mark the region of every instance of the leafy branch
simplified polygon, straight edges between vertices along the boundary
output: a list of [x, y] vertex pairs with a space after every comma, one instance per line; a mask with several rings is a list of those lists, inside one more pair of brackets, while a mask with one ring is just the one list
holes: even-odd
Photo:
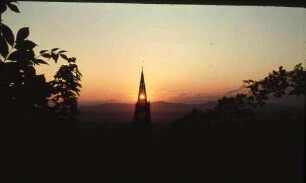
[[[29, 39], [30, 32], [29, 27], [24, 27], [18, 30], [16, 37], [10, 27], [0, 22], [0, 89], [2, 92], [0, 99], [5, 107], [6, 113], [8, 117], [19, 117], [21, 113], [25, 114], [30, 114], [34, 111], [50, 111], [66, 119], [71, 119], [73, 115], [77, 113], [77, 102], [80, 92], [81, 84], [80, 84], [82, 76], [77, 66], [75, 57], [68, 57], [65, 50], [54, 48], [50, 50], [43, 50], [39, 51], [39, 54], [35, 54], [34, 48], [36, 48], [37, 44]], [[49, 65], [51, 59], [56, 64], [60, 58], [68, 63], [61, 66], [54, 76], [54, 80], [47, 82], [44, 75], [37, 75], [35, 67], [39, 65]], [[0, 16], [8, 8], [15, 12], [20, 13], [16, 5], [11, 4], [16, 1], [2, 0], [0, 3]], [[55, 105], [50, 106], [50, 102]]]

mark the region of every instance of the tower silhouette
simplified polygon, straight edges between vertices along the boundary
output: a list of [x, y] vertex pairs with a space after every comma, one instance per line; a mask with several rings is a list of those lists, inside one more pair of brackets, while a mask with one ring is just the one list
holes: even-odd
[[138, 97], [135, 107], [133, 126], [132, 124], [134, 134], [140, 135], [147, 136], [151, 135], [151, 118], [150, 107], [150, 103], [147, 98], [145, 83], [144, 79], [143, 68], [141, 74], [140, 83]]

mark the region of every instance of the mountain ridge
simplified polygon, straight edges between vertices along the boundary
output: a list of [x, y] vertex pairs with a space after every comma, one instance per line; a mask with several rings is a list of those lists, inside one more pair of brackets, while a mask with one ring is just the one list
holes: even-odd
[[[87, 121], [96, 122], [108, 122], [112, 123], [132, 121], [134, 113], [135, 104], [127, 103], [106, 103], [102, 104], [98, 104], [89, 106], [79, 106], [80, 112], [79, 119], [83, 122]], [[151, 102], [151, 114], [153, 122], [171, 122], [182, 117], [194, 109], [204, 112], [209, 109], [214, 109], [217, 103], [218, 102], [210, 102], [199, 104], [194, 104], [176, 103], [161, 101]], [[299, 107], [295, 108], [279, 104], [269, 103], [262, 108], [254, 110], [254, 111], [259, 114], [291, 113], [299, 109]]]

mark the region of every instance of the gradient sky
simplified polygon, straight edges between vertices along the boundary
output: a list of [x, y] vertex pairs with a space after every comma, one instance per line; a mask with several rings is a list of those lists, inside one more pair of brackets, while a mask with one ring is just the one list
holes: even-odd
[[[20, 14], [6, 12], [3, 17], [4, 23], [10, 26], [15, 33], [22, 27], [30, 27], [30, 39], [39, 45], [36, 51], [58, 47], [69, 51], [67, 55], [76, 57], [83, 76], [80, 100], [81, 104], [104, 102], [135, 102], [138, 90], [141, 68], [143, 64], [149, 100], [154, 101], [166, 101], [192, 103], [200, 103], [212, 100], [240, 87], [243, 79], [261, 79], [269, 72], [281, 65], [288, 69], [292, 69], [296, 63], [304, 62], [306, 55], [306, 10], [301, 8], [261, 7], [218, 6], [170, 5], [162, 5], [77, 3], [61, 3], [19, 2]], [[51, 80], [59, 65], [50, 64], [50, 66], [42, 66], [37, 69], [39, 73], [46, 73], [47, 79]]]

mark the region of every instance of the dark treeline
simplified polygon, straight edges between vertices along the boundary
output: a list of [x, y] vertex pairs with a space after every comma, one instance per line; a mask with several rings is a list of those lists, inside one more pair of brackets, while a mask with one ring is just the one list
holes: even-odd
[[[99, 125], [90, 133], [78, 128], [77, 124], [83, 122], [77, 120], [78, 108], [77, 101], [81, 86], [81, 74], [77, 66], [75, 58], [66, 56], [66, 51], [58, 48], [54, 48], [50, 50], [41, 50], [38, 55], [33, 50], [37, 45], [29, 39], [29, 28], [21, 28], [15, 36], [4, 20], [1, 24], [0, 49], [0, 97], [1, 104], [0, 133], [1, 144], [0, 157], [0, 182], [131, 182], [277, 182], [302, 182], [303, 168], [303, 154], [305, 109], [292, 115], [284, 114], [278, 114], [271, 118], [261, 118], [253, 111], [264, 106], [269, 97], [281, 97], [285, 95], [291, 95], [300, 96], [305, 102], [305, 71], [300, 63], [293, 70], [287, 71], [281, 66], [278, 71], [273, 71], [261, 81], [245, 80], [245, 88], [250, 91], [246, 94], [238, 94], [232, 97], [224, 97], [220, 99], [214, 109], [205, 111], [195, 109], [183, 117], [172, 122], [170, 126], [163, 130], [160, 137], [150, 136], [138, 136], [132, 133], [130, 125], [120, 126], [107, 129]], [[35, 69], [42, 64], [56, 64], [60, 58], [65, 62], [54, 75], [54, 80], [46, 81], [45, 75], [37, 75]], [[9, 9], [15, 12], [19, 12], [18, 7], [11, 1], [0, 1], [0, 15]]]

